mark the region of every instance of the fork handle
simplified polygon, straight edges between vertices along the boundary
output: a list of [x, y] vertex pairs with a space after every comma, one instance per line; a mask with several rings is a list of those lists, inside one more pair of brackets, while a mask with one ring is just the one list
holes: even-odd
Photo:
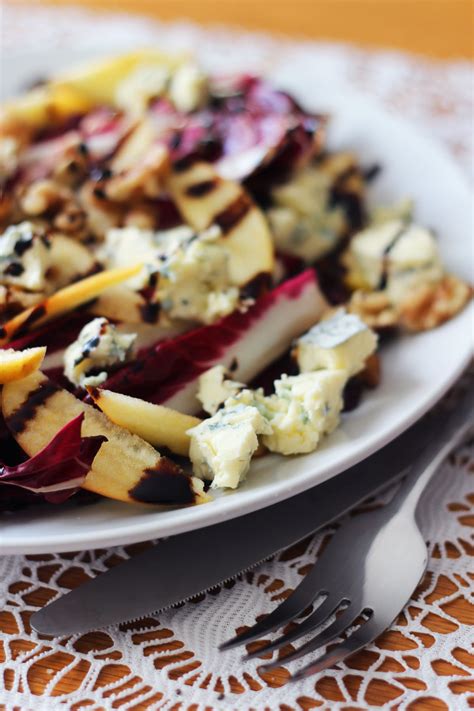
[[389, 504], [396, 510], [403, 508], [405, 512], [415, 513], [418, 502], [426, 486], [450, 452], [463, 440], [474, 423], [474, 379], [471, 378], [466, 388], [462, 390], [460, 395], [451, 411], [447, 411], [445, 420], [438, 422], [431, 434], [433, 443], [419, 452], [411, 466], [406, 480]]

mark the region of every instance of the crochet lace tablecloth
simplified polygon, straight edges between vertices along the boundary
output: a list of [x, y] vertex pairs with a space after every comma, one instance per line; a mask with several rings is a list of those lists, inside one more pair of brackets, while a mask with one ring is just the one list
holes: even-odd
[[[428, 574], [393, 627], [366, 650], [336, 668], [297, 684], [287, 684], [289, 672], [283, 665], [273, 673], [260, 673], [257, 662], [242, 664], [240, 651], [218, 654], [218, 644], [271, 609], [297, 585], [331, 532], [331, 527], [217, 591], [158, 616], [87, 635], [51, 640], [34, 634], [28, 624], [29, 615], [42, 604], [119, 561], [138, 547], [51, 555], [0, 557], [0, 709], [28, 711], [123, 709], [239, 710], [354, 709], [375, 708], [464, 710], [474, 705], [474, 656], [472, 646], [474, 618], [474, 484], [474, 448], [463, 447], [445, 465], [423, 499], [419, 512], [422, 529], [429, 546]], [[281, 63], [293, 68], [312, 65], [315, 83], [334, 76], [399, 112], [445, 143], [472, 177], [473, 171], [472, 148], [472, 64], [464, 62], [437, 63], [392, 52], [373, 53], [342, 45], [301, 42], [219, 28], [203, 29], [187, 23], [167, 25], [135, 17], [94, 15], [78, 9], [49, 9], [6, 5], [1, 18], [3, 51], [68, 47], [75, 49], [127, 47], [156, 42], [164, 48], [196, 50], [205, 63], [260, 72]]]

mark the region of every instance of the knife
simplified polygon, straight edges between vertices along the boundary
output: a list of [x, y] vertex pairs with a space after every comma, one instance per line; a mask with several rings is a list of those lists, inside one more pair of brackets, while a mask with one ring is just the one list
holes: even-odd
[[37, 632], [54, 636], [64, 636], [81, 633], [149, 615], [196, 596], [254, 566], [326, 525], [403, 475], [419, 451], [430, 443], [430, 430], [445, 419], [443, 407], [425, 416], [398, 438], [365, 460], [321, 484], [292, 498], [238, 518], [164, 539], [154, 546], [100, 575], [54, 601], [32, 615], [31, 624]]

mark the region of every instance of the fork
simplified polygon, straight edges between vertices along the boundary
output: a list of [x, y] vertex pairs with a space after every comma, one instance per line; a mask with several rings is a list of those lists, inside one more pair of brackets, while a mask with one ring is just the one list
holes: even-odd
[[405, 481], [387, 506], [354, 517], [343, 524], [334, 535], [316, 563], [293, 593], [263, 620], [220, 646], [224, 650], [255, 641], [296, 619], [315, 603], [319, 603], [316, 609], [293, 629], [242, 657], [248, 660], [279, 649], [316, 630], [314, 637], [289, 653], [261, 666], [265, 670], [294, 661], [335, 641], [340, 641], [316, 659], [292, 675], [291, 680], [302, 679], [333, 666], [369, 644], [391, 625], [410, 598], [425, 571], [428, 557], [425, 543], [415, 519], [416, 508], [422, 492], [443, 461], [455, 446], [461, 442], [472, 424], [474, 387], [471, 382], [441, 426], [432, 430], [431, 445], [417, 453]]

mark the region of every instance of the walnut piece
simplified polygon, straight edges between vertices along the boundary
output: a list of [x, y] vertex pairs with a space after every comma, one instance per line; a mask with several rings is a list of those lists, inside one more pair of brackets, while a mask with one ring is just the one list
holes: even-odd
[[358, 315], [368, 326], [377, 330], [396, 326], [398, 322], [398, 316], [397, 311], [386, 293], [382, 291], [368, 292], [358, 290], [353, 293], [347, 305], [347, 310], [351, 313]]
[[78, 137], [76, 142], [66, 147], [61, 158], [54, 167], [53, 174], [54, 179], [59, 183], [76, 188], [87, 176], [90, 169], [90, 162], [88, 152], [83, 150], [83, 144]]
[[20, 204], [21, 208], [27, 216], [38, 216], [43, 214], [47, 211], [58, 207], [73, 197], [68, 190], [58, 185], [53, 180], [47, 179], [37, 180], [26, 188], [20, 200]]
[[47, 214], [54, 228], [66, 234], [80, 239], [87, 235], [86, 224], [86, 216], [84, 211], [79, 205], [72, 191], [67, 187], [51, 179], [41, 179], [26, 187], [20, 198], [20, 208], [27, 217], [40, 217]]
[[425, 284], [411, 291], [407, 298], [399, 306], [399, 324], [410, 331], [420, 331], [432, 329], [453, 317], [467, 304], [473, 293], [472, 287], [453, 275], [445, 275], [441, 281], [433, 284]]

